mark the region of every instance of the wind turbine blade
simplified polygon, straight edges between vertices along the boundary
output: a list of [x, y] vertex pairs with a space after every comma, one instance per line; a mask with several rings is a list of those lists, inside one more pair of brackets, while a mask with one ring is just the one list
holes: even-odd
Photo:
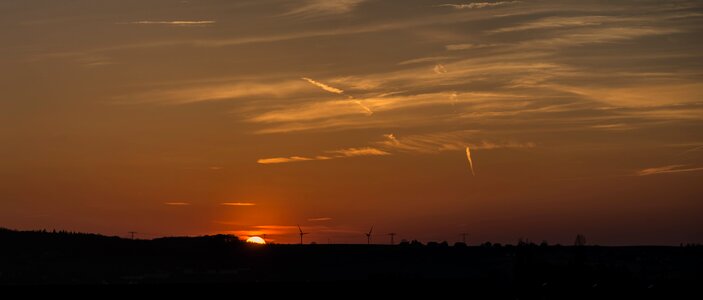
[[298, 225], [299, 231], [302, 235], [303, 232], [300, 226], [299, 225], [298, 223], [297, 227]]

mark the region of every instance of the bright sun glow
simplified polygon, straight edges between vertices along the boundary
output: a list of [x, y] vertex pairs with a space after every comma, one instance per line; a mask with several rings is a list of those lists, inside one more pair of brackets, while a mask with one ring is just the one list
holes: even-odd
[[266, 244], [265, 240], [263, 238], [256, 236], [254, 236], [249, 238], [245, 241], [248, 243], [259, 244]]

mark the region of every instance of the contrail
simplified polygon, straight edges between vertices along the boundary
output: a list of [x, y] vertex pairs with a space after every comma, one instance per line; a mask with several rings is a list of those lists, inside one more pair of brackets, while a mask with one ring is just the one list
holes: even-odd
[[207, 20], [203, 21], [199, 20], [195, 21], [187, 20], [165, 21], [148, 21], [144, 20], [146, 21], [137, 21], [129, 23], [131, 24], [144, 24], [149, 25], [153, 24], [160, 25], [173, 25], [182, 26], [203, 25], [209, 25], [214, 24], [217, 22], [215, 21]]
[[302, 79], [326, 91], [337, 94], [343, 94], [344, 92], [343, 90], [336, 88], [330, 86], [325, 84], [306, 77], [302, 77]]
[[344, 90], [343, 90], [330, 86], [307, 77], [300, 78], [328, 92], [342, 95], [346, 95], [349, 99], [359, 106], [365, 111], [367, 115], [372, 115], [373, 111], [368, 107], [361, 102], [362, 101], [357, 100], [352, 96], [345, 94]]
[[[372, 115], [373, 113], [373, 111], [358, 100], [353, 100], [355, 104], [356, 103], [359, 106], [364, 110], [365, 110], [367, 115]], [[349, 96], [351, 100], [353, 97]]]
[[475, 176], [474, 167], [473, 169], [473, 164], [471, 156], [470, 148], [467, 145], [466, 149], [466, 153], [470, 169], [471, 169], [472, 175], [473, 176]]

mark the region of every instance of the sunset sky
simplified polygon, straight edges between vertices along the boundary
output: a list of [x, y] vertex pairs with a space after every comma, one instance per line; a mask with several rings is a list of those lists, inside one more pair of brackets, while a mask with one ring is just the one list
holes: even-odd
[[0, 10], [0, 227], [23, 229], [62, 229], [125, 236], [136, 230], [138, 238], [225, 233], [246, 237], [265, 234], [270, 242], [296, 243], [299, 223], [306, 233], [305, 242], [366, 243], [365, 233], [374, 225], [374, 243], [389, 243], [387, 233], [396, 232], [395, 240], [458, 241], [465, 232], [470, 244], [485, 242], [515, 243], [520, 238], [570, 245], [579, 232], [591, 243], [607, 245], [703, 243], [703, 1], [509, 1], [491, 2], [403, 0], [261, 0], [241, 1], [219, 0], [2, 0]]

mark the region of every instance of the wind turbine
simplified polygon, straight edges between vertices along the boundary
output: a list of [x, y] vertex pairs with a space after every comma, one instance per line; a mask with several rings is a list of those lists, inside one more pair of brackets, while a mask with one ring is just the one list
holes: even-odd
[[393, 245], [394, 245], [394, 236], [397, 234], [395, 233], [388, 233], [388, 234], [390, 237], [390, 244]]
[[300, 226], [298, 225], [297, 225], [299, 229], [300, 241], [301, 246], [303, 243], [303, 236], [306, 234], [310, 234], [306, 232], [303, 232]]
[[367, 236], [367, 244], [370, 244], [372, 232], [373, 230], [373, 224], [369, 232], [364, 234]]

